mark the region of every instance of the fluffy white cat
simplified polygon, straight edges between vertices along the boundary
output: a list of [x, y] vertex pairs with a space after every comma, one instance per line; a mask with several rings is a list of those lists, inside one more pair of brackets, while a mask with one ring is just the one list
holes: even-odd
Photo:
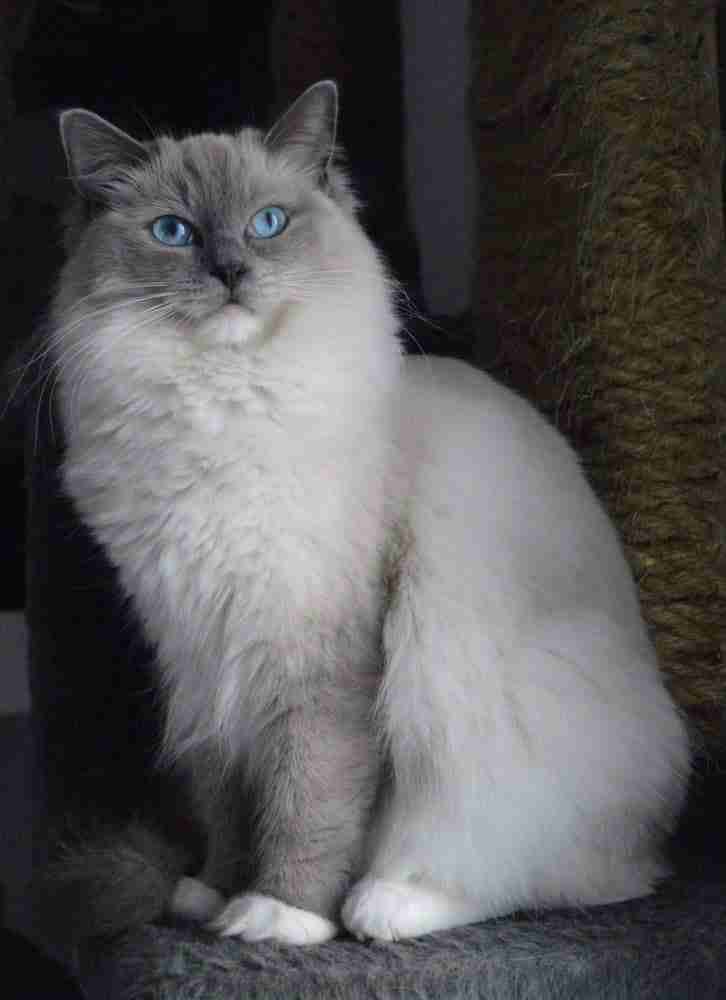
[[64, 486], [113, 562], [156, 650], [168, 715], [163, 757], [186, 769], [209, 846], [201, 872], [176, 872], [158, 905], [244, 939], [312, 943], [332, 938], [342, 924], [360, 938], [394, 939], [418, 935], [528, 907], [599, 904], [649, 893], [666, 870], [659, 851], [680, 807], [690, 762], [685, 727], [662, 681], [619, 540], [567, 444], [530, 405], [460, 361], [401, 357], [393, 283], [355, 216], [355, 202], [334, 156], [336, 90], [327, 81], [307, 90], [270, 131], [137, 142], [88, 111], [65, 112], [61, 132], [79, 196], [69, 227], [69, 257], [54, 305], [52, 342], [67, 449], [63, 469]]

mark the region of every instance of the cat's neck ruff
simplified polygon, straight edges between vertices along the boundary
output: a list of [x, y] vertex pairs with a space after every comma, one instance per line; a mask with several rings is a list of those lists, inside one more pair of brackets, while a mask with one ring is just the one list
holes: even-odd
[[211, 346], [247, 347], [255, 344], [273, 333], [278, 324], [264, 323], [254, 313], [240, 305], [230, 302], [199, 325], [196, 335], [200, 340]]
[[[393, 310], [385, 300], [354, 303], [342, 298], [321, 303], [285, 303], [263, 320], [242, 306], [226, 306], [194, 326], [167, 318], [152, 322], [141, 310], [121, 305], [100, 324], [91, 317], [74, 325], [73, 344], [64, 343], [68, 359], [60, 375], [67, 422], [71, 432], [93, 437], [107, 420], [169, 419], [186, 423], [204, 408], [214, 407], [218, 412], [209, 426], [225, 432], [225, 412], [239, 432], [245, 419], [303, 420], [295, 429], [301, 432], [318, 418], [327, 423], [326, 434], [376, 420], [376, 413], [389, 410], [401, 376], [401, 349], [396, 334], [398, 323]], [[83, 341], [94, 346], [84, 350]]]

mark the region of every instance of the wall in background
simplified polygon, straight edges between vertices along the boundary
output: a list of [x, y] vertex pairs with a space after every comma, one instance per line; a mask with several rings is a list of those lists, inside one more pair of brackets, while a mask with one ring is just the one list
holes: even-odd
[[26, 650], [27, 634], [23, 613], [19, 611], [0, 611], [0, 716], [25, 713], [29, 710], [30, 700], [26, 664]]
[[456, 315], [469, 309], [476, 260], [478, 187], [476, 162], [470, 133], [469, 88], [471, 73], [470, 42], [467, 32], [470, 9], [470, 0], [401, 0], [402, 54], [406, 127], [406, 159], [410, 214], [419, 244], [422, 289], [427, 307], [433, 314]]

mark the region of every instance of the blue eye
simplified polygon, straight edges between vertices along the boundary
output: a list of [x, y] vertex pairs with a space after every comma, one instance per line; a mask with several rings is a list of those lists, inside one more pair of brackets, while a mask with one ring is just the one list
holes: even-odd
[[278, 235], [286, 228], [288, 221], [288, 217], [284, 210], [276, 206], [268, 206], [257, 212], [252, 218], [250, 222], [250, 229], [253, 236], [262, 239], [267, 239]]
[[195, 241], [195, 231], [190, 223], [174, 215], [164, 215], [153, 221], [151, 229], [153, 236], [160, 242], [168, 246], [177, 247], [186, 246]]

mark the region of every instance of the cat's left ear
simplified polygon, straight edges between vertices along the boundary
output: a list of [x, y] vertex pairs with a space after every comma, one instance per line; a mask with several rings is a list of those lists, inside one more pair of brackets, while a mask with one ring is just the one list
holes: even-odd
[[73, 183], [80, 194], [95, 201], [107, 201], [124, 178], [129, 167], [147, 161], [149, 154], [145, 146], [95, 113], [79, 108], [64, 111], [60, 116], [59, 123], [61, 138]]
[[338, 88], [333, 80], [323, 80], [309, 87], [274, 124], [265, 137], [264, 145], [273, 152], [284, 152], [303, 168], [324, 178], [334, 153], [337, 127], [338, 105]]

